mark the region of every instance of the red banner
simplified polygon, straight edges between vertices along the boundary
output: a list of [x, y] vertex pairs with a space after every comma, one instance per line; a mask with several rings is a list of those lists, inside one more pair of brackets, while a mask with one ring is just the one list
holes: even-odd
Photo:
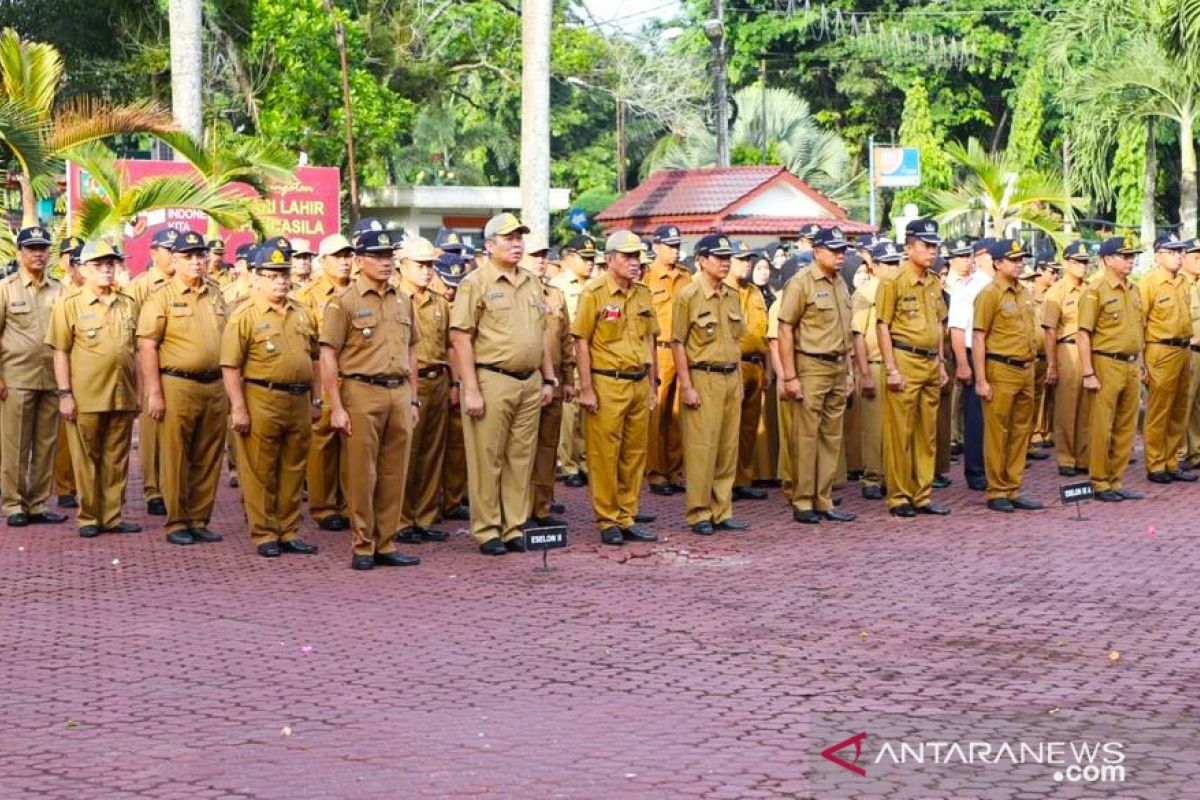
[[[337, 167], [306, 167], [295, 169], [296, 182], [278, 189], [259, 202], [259, 213], [267, 218], [269, 234], [308, 239], [314, 251], [325, 236], [339, 232], [341, 227], [339, 194], [340, 176]], [[187, 208], [171, 208], [147, 211], [126, 225], [125, 242], [128, 269], [134, 275], [147, 268], [151, 237], [162, 229], [191, 230], [208, 236], [208, 216], [199, 210]], [[194, 168], [185, 162], [144, 160], [119, 160], [130, 186], [149, 176], [195, 174]], [[76, 164], [68, 163], [67, 184], [70, 212], [74, 213], [81, 198], [94, 194], [99, 190]], [[232, 262], [234, 249], [239, 245], [255, 241], [253, 231], [221, 231], [221, 237], [227, 244], [226, 260]], [[250, 187], [233, 183], [232, 188], [240, 193], [251, 195]]]

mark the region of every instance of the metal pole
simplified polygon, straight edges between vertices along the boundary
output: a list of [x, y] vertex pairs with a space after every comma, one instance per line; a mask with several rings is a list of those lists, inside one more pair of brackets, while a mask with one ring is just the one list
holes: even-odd
[[723, 0], [714, 0], [715, 18], [721, 23], [721, 33], [713, 40], [714, 54], [714, 68], [716, 87], [717, 160], [720, 167], [730, 167], [730, 155], [728, 121], [728, 103], [725, 58], [725, 38], [723, 26]]
[[521, 172], [522, 218], [534, 236], [545, 236], [549, 234], [550, 130], [549, 123], [550, 91], [550, 45], [552, 21], [552, 0], [524, 0], [521, 4], [522, 32], [522, 112], [521, 135]]
[[357, 223], [360, 217], [359, 197], [356, 164], [354, 150], [352, 109], [345, 30], [339, 19], [335, 14], [331, 0], [323, 0], [327, 13], [333, 18], [336, 42], [339, 51], [345, 122], [345, 134], [347, 149], [347, 166], [349, 174], [351, 218], [351, 226]]
[[874, 138], [872, 134], [868, 139], [868, 171], [869, 193], [869, 221], [872, 226], [877, 226], [877, 206], [876, 183], [874, 155]]
[[765, 57], [760, 58], [760, 88], [762, 136], [762, 141], [760, 159], [760, 165], [766, 165], [769, 143], [768, 137], [767, 114], [766, 83], [766, 78], [767, 62]]

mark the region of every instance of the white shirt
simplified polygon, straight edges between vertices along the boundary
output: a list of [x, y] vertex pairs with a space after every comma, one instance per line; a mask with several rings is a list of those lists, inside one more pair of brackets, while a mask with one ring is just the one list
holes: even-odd
[[970, 349], [972, 340], [974, 305], [975, 299], [984, 288], [992, 282], [992, 277], [980, 270], [976, 270], [951, 291], [948, 318], [948, 328], [966, 331], [966, 346]]

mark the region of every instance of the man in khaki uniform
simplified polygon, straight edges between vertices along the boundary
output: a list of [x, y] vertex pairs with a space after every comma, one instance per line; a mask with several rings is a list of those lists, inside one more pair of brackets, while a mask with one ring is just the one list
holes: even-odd
[[1138, 283], [1145, 320], [1145, 364], [1150, 378], [1143, 433], [1148, 479], [1154, 483], [1195, 482], [1200, 476], [1180, 469], [1178, 456], [1184, 441], [1188, 411], [1187, 392], [1190, 380], [1190, 343], [1192, 331], [1189, 289], [1185, 276], [1180, 273], [1183, 251], [1188, 245], [1172, 233], [1158, 238], [1155, 243], [1155, 268]]
[[262, 246], [255, 255], [254, 294], [231, 314], [221, 337], [220, 362], [241, 469], [241, 494], [250, 530], [251, 543], [262, 558], [278, 557], [281, 553], [316, 554], [319, 548], [300, 539], [298, 532], [301, 523], [305, 469], [312, 423], [320, 416], [320, 402], [314, 363], [318, 357], [317, 330], [307, 306], [288, 297], [292, 265], [288, 262], [287, 239], [278, 238]]
[[[651, 492], [658, 495], [669, 495], [683, 492], [684, 462], [681, 439], [680, 389], [676, 375], [676, 362], [671, 354], [672, 342], [658, 341], [660, 352], [657, 360], [658, 402], [651, 414], [650, 423], [647, 478]], [[681, 240], [678, 228], [668, 225], [657, 228], [654, 235], [655, 259], [646, 271], [644, 282], [651, 292], [653, 306], [662, 336], [667, 337], [674, 330], [672, 317], [675, 300], [682, 288], [690, 284], [693, 277], [678, 263]]]
[[5, 512], [9, 527], [19, 527], [31, 524], [57, 524], [68, 518], [45, 507], [52, 487], [53, 465], [59, 421], [59, 413], [55, 390], [52, 351], [44, 343], [53, 305], [63, 294], [62, 284], [47, 274], [50, 240], [48, 231], [38, 226], [21, 229], [16, 238], [18, 271], [0, 281], [0, 457]]
[[[597, 252], [596, 244], [591, 236], [584, 234], [572, 238], [565, 247], [562, 259], [562, 271], [551, 281], [551, 285], [561, 290], [565, 298], [568, 318], [574, 320], [577, 310], [579, 299], [594, 271]], [[584, 417], [577, 402], [564, 402], [558, 451], [558, 459], [564, 485], [574, 487], [582, 486], [586, 483], [583, 463], [584, 451]]]
[[1045, 297], [1051, 287], [1057, 282], [1062, 265], [1042, 259], [1037, 261], [1033, 268], [1027, 267], [1021, 276], [1033, 300], [1038, 322], [1039, 331], [1035, 372], [1035, 408], [1033, 432], [1027, 457], [1032, 460], [1047, 460], [1051, 456], [1041, 450], [1052, 446], [1052, 426], [1054, 395], [1053, 384], [1046, 382], [1049, 360], [1045, 348], [1045, 340], [1041, 332], [1042, 320], [1045, 309]]
[[733, 491], [733, 500], [761, 500], [767, 498], [767, 491], [753, 486], [755, 461], [755, 447], [762, 415], [767, 381], [767, 362], [769, 351], [766, 337], [768, 321], [766, 304], [761, 291], [751, 281], [751, 270], [758, 253], [747, 247], [743, 241], [732, 242], [734, 250], [729, 274], [724, 282], [737, 293], [747, 334], [741, 339], [741, 372], [743, 388], [738, 446], [738, 464]]
[[649, 377], [655, 374], [657, 324], [648, 289], [634, 278], [640, 273], [639, 252], [641, 244], [631, 231], [615, 231], [606, 242], [608, 270], [590, 281], [582, 292], [572, 325], [580, 382], [578, 403], [587, 415], [584, 424], [589, 464], [593, 466], [593, 475], [589, 485], [597, 524], [603, 544], [620, 546], [625, 541], [656, 541], [658, 537], [637, 525], [638, 497], [646, 462], [650, 412], [657, 400], [657, 393]]
[[140, 367], [146, 390], [149, 416], [158, 426], [159, 480], [168, 516], [164, 526], [167, 542], [178, 545], [220, 541], [223, 537], [207, 528], [214, 506], [228, 421], [226, 399], [221, 383], [220, 344], [227, 313], [219, 288], [206, 277], [206, 242], [200, 234], [190, 231], [179, 235], [173, 243], [173, 277], [149, 294], [141, 308], [137, 330]]
[[[78, 506], [76, 485], [66, 430], [66, 420], [60, 415], [54, 466], [54, 492], [57, 496], [57, 506], [64, 508], [74, 508]], [[85, 281], [79, 259], [84, 243], [79, 237], [68, 236], [59, 245], [60, 265], [64, 286], [67, 291], [84, 286]]]
[[931, 502], [935, 460], [937, 414], [942, 388], [948, 380], [943, 359], [944, 327], [947, 310], [939, 280], [930, 272], [941, 241], [936, 221], [916, 218], [906, 226], [906, 262], [895, 275], [881, 282], [876, 304], [878, 339], [886, 373], [884, 444], [889, 514], [908, 519], [920, 513], [948, 515], [950, 509]]
[[747, 530], [749, 524], [732, 518], [732, 489], [736, 474], [742, 391], [740, 339], [747, 333], [738, 295], [724, 283], [729, 271], [732, 250], [726, 237], [714, 234], [700, 238], [695, 247], [698, 270], [696, 279], [678, 291], [671, 314], [673, 355], [680, 388], [681, 416], [687, 485], [686, 522], [696, 534], [710, 535], [719, 530]]
[[1188, 417], [1182, 468], [1190, 470], [1200, 465], [1200, 237], [1188, 240], [1181, 271], [1188, 280], [1192, 327], [1192, 336], [1190, 344], [1191, 358], [1191, 367], [1188, 400]]
[[[320, 417], [313, 423], [307, 460], [307, 487], [310, 513], [320, 529], [330, 531], [343, 531], [349, 528], [344, 491], [342, 485], [341, 440], [330, 424], [331, 409], [328, 397], [323, 396]], [[325, 308], [339, 293], [349, 287], [353, 254], [351, 243], [342, 234], [333, 234], [324, 238], [319, 246], [320, 275], [297, 294], [297, 299], [306, 304], [316, 324], [318, 338], [321, 334]]]
[[529, 514], [529, 493], [541, 406], [548, 405], [558, 382], [553, 370], [546, 326], [546, 312], [541, 282], [518, 266], [524, 251], [523, 235], [529, 231], [514, 215], [506, 213], [493, 217], [485, 226], [486, 265], [470, 273], [459, 286], [451, 313], [451, 338], [462, 386], [463, 429], [467, 455], [472, 535], [485, 556], [525, 550], [522, 527]]
[[1106, 502], [1143, 499], [1145, 495], [1122, 486], [1122, 476], [1129, 462], [1136, 431], [1140, 392], [1139, 382], [1146, 383], [1149, 378], [1142, 360], [1144, 315], [1137, 286], [1127, 279], [1134, 266], [1134, 259], [1141, 249], [1135, 236], [1106, 238], [1097, 252], [1105, 269], [1084, 291], [1079, 303], [1077, 342], [1081, 367], [1082, 387], [1091, 394], [1089, 469], [1095, 500]]
[[[449, 410], [441, 481], [440, 513], [444, 520], [470, 520], [470, 514], [467, 504], [467, 466], [461, 407], [461, 381], [456, 378], [449, 387]], [[466, 257], [451, 252], [441, 254], [435, 265], [441, 295], [452, 308], [457, 289], [467, 274]], [[452, 372], [457, 370], [457, 360], [451, 362]]]
[[386, 230], [364, 230], [354, 234], [354, 278], [347, 289], [326, 305], [320, 337], [320, 375], [332, 408], [331, 425], [342, 434], [344, 475], [353, 541], [352, 569], [369, 571], [377, 565], [390, 567], [415, 566], [421, 559], [396, 552], [395, 536], [403, 506], [413, 429], [419, 414], [419, 403], [412, 385], [417, 345], [421, 339], [409, 297], [389, 284], [394, 266], [393, 253], [398, 243]]
[[295, 293], [300, 291], [311, 282], [313, 271], [313, 259], [316, 253], [307, 239], [298, 238], [290, 240], [293, 248], [292, 253], [290, 284], [290, 292]]
[[794, 403], [782, 398], [782, 381], [777, 377], [783, 374], [783, 370], [779, 346], [779, 318], [780, 302], [778, 296], [768, 309], [767, 343], [773, 371], [776, 377], [775, 386], [777, 429], [779, 442], [777, 472], [784, 497], [791, 504], [794, 495], [795, 481], [794, 456]]
[[438, 512], [450, 404], [449, 389], [458, 376], [452, 374], [449, 347], [450, 306], [444, 297], [432, 291], [433, 267], [437, 257], [434, 247], [424, 237], [407, 242], [397, 253], [401, 271], [400, 289], [410, 297], [420, 338], [416, 348], [419, 403], [421, 411], [412, 436], [411, 458], [399, 526], [398, 541], [416, 544], [427, 541], [448, 541], [447, 532], [431, 529]]
[[61, 444], [69, 449], [80, 492], [80, 508], [77, 520], [79, 536], [90, 539], [102, 533], [136, 533], [142, 526], [122, 520], [122, 508], [127, 478], [132, 426], [139, 398], [134, 359], [137, 309], [133, 299], [115, 289], [115, 275], [123, 256], [109, 241], [97, 240], [83, 247], [80, 256], [85, 284], [72, 290], [54, 306], [45, 342], [54, 350], [54, 368], [61, 416], [66, 422], [66, 441]]
[[1090, 393], [1083, 391], [1079, 353], [1076, 343], [1080, 299], [1086, 287], [1084, 281], [1090, 256], [1087, 243], [1075, 240], [1064, 249], [1064, 276], [1048, 289], [1041, 310], [1047, 360], [1046, 382], [1055, 389], [1052, 430], [1059, 476], [1068, 477], [1087, 473], [1090, 402]]
[[224, 262], [224, 257], [226, 253], [226, 246], [224, 241], [218, 237], [207, 241], [208, 255], [207, 278], [223, 287], [229, 280], [228, 266]]
[[883, 450], [883, 388], [885, 382], [876, 326], [877, 318], [875, 304], [881, 280], [891, 275], [903, 257], [893, 242], [884, 240], [872, 245], [870, 274], [852, 296], [852, 329], [856, 356], [855, 361], [860, 374], [856, 400], [860, 408], [860, 421], [862, 429], [862, 443], [863, 473], [860, 492], [865, 499], [883, 500], [884, 459]]
[[823, 520], [839, 522], [853, 521], [857, 515], [834, 508], [832, 494], [841, 450], [846, 399], [853, 385], [853, 359], [850, 296], [840, 272], [849, 243], [838, 227], [820, 229], [813, 237], [812, 265], [784, 284], [779, 310], [779, 349], [783, 372], [779, 378], [783, 385], [783, 400], [794, 402], [794, 445], [796, 480], [792, 502], [794, 521], [804, 524], [816, 524]]
[[1037, 510], [1043, 508], [1042, 502], [1020, 495], [1035, 411], [1035, 365], [1040, 337], [1034, 301], [1020, 279], [1024, 259], [1032, 256], [1019, 240], [997, 239], [989, 244], [995, 277], [975, 298], [972, 356], [974, 360], [975, 390], [983, 405], [984, 423], [984, 463], [988, 481], [987, 506], [994, 511], [1011, 513], [1015, 510]]

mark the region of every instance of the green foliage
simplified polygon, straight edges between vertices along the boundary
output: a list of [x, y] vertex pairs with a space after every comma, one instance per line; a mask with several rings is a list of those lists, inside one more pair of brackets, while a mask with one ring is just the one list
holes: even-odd
[[949, 188], [953, 179], [953, 172], [950, 162], [943, 149], [943, 138], [935, 127], [925, 84], [921, 78], [915, 78], [907, 88], [899, 133], [899, 144], [906, 147], [917, 147], [920, 152], [921, 186], [897, 191], [894, 202], [897, 207], [909, 203], [919, 203], [928, 193]]
[[1117, 145], [1108, 180], [1116, 200], [1116, 222], [1120, 226], [1138, 227], [1141, 222], [1144, 179], [1147, 163], [1147, 126], [1142, 119], [1127, 119], [1120, 125], [1117, 135]]
[[1011, 160], [1021, 172], [1035, 169], [1043, 163], [1045, 155], [1043, 124], [1044, 120], [1044, 108], [1042, 94], [1045, 83], [1045, 65], [1039, 58], [1031, 64], [1017, 91], [1012, 114], [1013, 120], [1007, 147]]

